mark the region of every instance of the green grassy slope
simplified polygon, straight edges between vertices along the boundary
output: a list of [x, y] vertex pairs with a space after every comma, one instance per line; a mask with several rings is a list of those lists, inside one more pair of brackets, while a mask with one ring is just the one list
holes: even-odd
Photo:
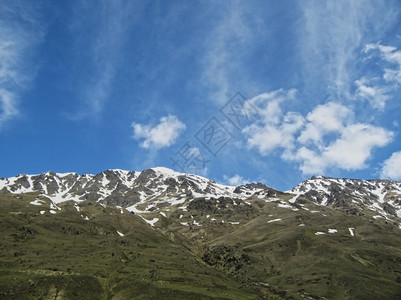
[[[166, 211], [166, 218], [157, 212], [149, 214], [148, 220], [158, 216], [159, 220], [153, 229], [139, 216], [122, 209], [106, 207], [94, 202], [75, 203], [71, 201], [59, 204], [59, 208], [51, 206], [49, 200], [42, 198], [38, 201], [38, 194], [11, 195], [2, 193], [0, 200], [0, 299], [401, 299], [401, 230], [391, 222], [381, 219], [373, 219], [369, 211], [359, 215], [350, 215], [339, 209], [317, 206], [305, 198], [297, 208], [280, 207], [277, 203], [262, 200], [256, 197], [243, 206], [231, 204], [229, 199], [222, 199], [215, 203], [195, 201], [184, 210], [180, 209]], [[29, 204], [35, 200], [42, 205]], [[350, 232], [349, 228], [353, 228], [354, 237]]]
[[[260, 206], [261, 214], [250, 221], [207, 243], [208, 249], [204, 255], [209, 264], [226, 270], [244, 280], [263, 282], [299, 293], [306, 292], [317, 297], [332, 299], [401, 299], [401, 231], [398, 227], [383, 220], [373, 222], [369, 216], [354, 216], [326, 207], [323, 212], [312, 211], [314, 205], [310, 203], [310, 211], [301, 209], [294, 211], [290, 209], [278, 207], [271, 202]], [[337, 229], [336, 233], [329, 233], [329, 229]], [[350, 234], [349, 228], [353, 228], [354, 236]]]
[[37, 198], [37, 194], [12, 195], [0, 195], [0, 233], [2, 237], [0, 244], [0, 299], [256, 299], [265, 297], [281, 299], [270, 288], [240, 284], [234, 277], [205, 264], [195, 253], [199, 253], [198, 246], [179, 234], [171, 233], [164, 235], [153, 229], [139, 217], [126, 211], [113, 208], [106, 208], [96, 203], [80, 203], [78, 212], [71, 201], [59, 204], [60, 210], [54, 209], [55, 214], [50, 213], [49, 201], [43, 197], [44, 204], [36, 206], [29, 203]]

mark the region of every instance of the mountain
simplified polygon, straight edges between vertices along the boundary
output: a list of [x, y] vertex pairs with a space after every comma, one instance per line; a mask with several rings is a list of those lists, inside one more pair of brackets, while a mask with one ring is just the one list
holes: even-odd
[[166, 168], [158, 167], [140, 172], [117, 170], [107, 170], [96, 175], [52, 172], [35, 175], [20, 175], [10, 178], [0, 178], [1, 233], [4, 238], [1, 247], [0, 299], [76, 298], [115, 299], [155, 298], [172, 299], [400, 299], [401, 292], [401, 183], [385, 180], [365, 180], [312, 177], [286, 192], [275, 190], [261, 183], [246, 184], [237, 187], [222, 185], [201, 176], [176, 172]]

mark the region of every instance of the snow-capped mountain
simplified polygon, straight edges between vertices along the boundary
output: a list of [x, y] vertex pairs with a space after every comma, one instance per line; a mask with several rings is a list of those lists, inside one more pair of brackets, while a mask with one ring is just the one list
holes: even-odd
[[9, 178], [0, 178], [0, 193], [22, 193], [37, 192], [49, 199], [55, 204], [70, 200], [79, 202], [84, 201], [94, 201], [109, 205], [119, 206], [136, 213], [144, 213], [158, 211], [164, 213], [171, 207], [179, 207], [183, 209], [194, 200], [214, 200], [227, 198], [236, 205], [249, 204], [256, 199], [276, 203], [279, 207], [297, 210], [306, 198], [316, 205], [342, 209], [351, 214], [355, 214], [368, 211], [375, 212], [374, 218], [401, 219], [401, 183], [385, 180], [368, 180], [342, 179], [322, 177], [313, 177], [303, 182], [286, 192], [280, 192], [260, 183], [247, 184], [236, 187], [219, 184], [201, 176], [176, 172], [170, 169], [162, 167], [157, 167], [140, 172], [115, 169], [105, 171], [95, 175], [71, 173], [57, 173], [49, 172], [37, 175], [20, 175]]
[[102, 172], [96, 175], [71, 173], [59, 173], [49, 172], [37, 175], [28, 175], [24, 174], [9, 178], [0, 178], [0, 193], [20, 193], [39, 192], [49, 198], [56, 203], [71, 200], [80, 202], [88, 200], [129, 207], [135, 212], [136, 206], [145, 203], [149, 204], [157, 200], [168, 202], [174, 205], [188, 200], [202, 197], [207, 198], [213, 198], [226, 197], [244, 199], [262, 190], [273, 190], [262, 184], [250, 184], [237, 187], [222, 185], [201, 176], [176, 172], [170, 169], [162, 167], [158, 167], [138, 172], [115, 169]]
[[387, 180], [369, 180], [347, 179], [341, 179], [319, 176], [315, 176], [295, 186], [290, 192], [296, 195], [289, 201], [293, 203], [302, 195], [312, 199], [318, 204], [324, 206], [328, 206], [348, 209], [350, 213], [355, 214], [363, 210], [367, 209], [371, 211], [377, 212], [376, 218], [382, 217], [385, 218], [401, 218], [401, 183]]

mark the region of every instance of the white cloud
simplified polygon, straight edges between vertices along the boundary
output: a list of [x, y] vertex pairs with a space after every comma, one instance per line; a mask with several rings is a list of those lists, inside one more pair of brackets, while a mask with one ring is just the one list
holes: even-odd
[[286, 155], [285, 158], [290, 161], [296, 161], [300, 163], [300, 167], [299, 167], [303, 174], [324, 174], [325, 168], [325, 164], [321, 155], [310, 149], [302, 145], [295, 154], [291, 153]]
[[367, 161], [371, 158], [373, 148], [385, 146], [392, 141], [393, 135], [390, 131], [367, 124], [356, 123], [345, 127], [340, 130], [340, 137], [330, 142], [318, 149], [309, 148], [304, 146], [300, 147], [297, 151], [285, 157], [287, 160], [300, 162], [300, 170], [305, 174], [324, 174], [330, 168], [336, 168], [350, 171], [363, 169], [367, 167]]
[[330, 168], [336, 168], [346, 170], [360, 170], [367, 167], [367, 161], [371, 158], [373, 148], [387, 146], [392, 140], [393, 136], [392, 132], [380, 127], [376, 127], [369, 124], [355, 123], [339, 127], [336, 131], [339, 137], [335, 137], [328, 141], [323, 141], [324, 135], [320, 139], [315, 141], [316, 147], [310, 147], [302, 146], [296, 151], [284, 157], [286, 159], [292, 161], [296, 161], [300, 163], [300, 170], [305, 174], [324, 174]]
[[382, 110], [385, 108], [386, 101], [390, 99], [390, 97], [388, 94], [388, 89], [380, 86], [371, 84], [370, 80], [364, 77], [359, 80], [356, 80], [355, 83], [357, 87], [356, 91], [359, 96], [364, 99], [367, 99], [373, 107]]
[[144, 125], [136, 123], [133, 123], [132, 126], [134, 130], [134, 138], [138, 140], [143, 139], [145, 140], [141, 143], [141, 147], [146, 148], [158, 149], [170, 146], [170, 145], [174, 144], [177, 139], [182, 132], [186, 127], [178, 118], [170, 114], [169, 116], [161, 118], [159, 124], [153, 127], [149, 125]]
[[304, 129], [297, 140], [303, 144], [306, 144], [311, 141], [317, 145], [321, 143], [323, 135], [332, 132], [338, 132], [342, 130], [344, 126], [344, 124], [349, 122], [353, 115], [352, 111], [348, 108], [344, 106], [337, 103], [331, 102], [322, 105], [318, 105], [312, 112], [308, 113], [306, 118], [308, 122], [305, 129]]
[[[329, 102], [325, 104], [316, 106], [305, 118], [298, 113], [294, 112], [283, 113], [280, 105], [283, 101], [278, 101], [273, 97], [261, 97], [272, 102], [273, 106], [264, 104], [265, 112], [259, 104], [258, 108], [261, 112], [261, 119], [244, 129], [249, 147], [257, 149], [263, 157], [279, 147], [283, 150], [281, 156], [284, 160], [297, 162], [301, 171], [305, 174], [323, 174], [330, 168], [336, 168], [346, 170], [359, 170], [367, 167], [367, 162], [371, 158], [373, 149], [377, 147], [383, 147], [392, 141], [393, 133], [383, 128], [361, 123], [353, 122], [354, 115], [351, 109], [343, 105], [333, 102]], [[271, 112], [277, 113], [273, 121], [268, 117]], [[280, 94], [285, 94], [282, 90]]]
[[252, 105], [257, 108], [260, 120], [251, 125], [244, 128], [243, 132], [247, 137], [248, 146], [255, 148], [263, 155], [267, 154], [279, 147], [286, 149], [290, 149], [293, 147], [294, 139], [294, 135], [304, 123], [304, 118], [297, 113], [291, 112], [283, 115], [280, 104], [285, 101], [294, 99], [295, 95], [295, 90], [286, 91], [282, 90], [278, 90], [273, 92], [259, 95], [249, 100]]
[[224, 181], [227, 182], [228, 185], [233, 186], [237, 186], [244, 185], [250, 181], [244, 179], [244, 178], [237, 174], [235, 176], [229, 177], [225, 175], [222, 177], [224, 177]]
[[358, 123], [346, 127], [342, 132], [340, 138], [326, 148], [323, 156], [334, 165], [345, 170], [355, 170], [365, 168], [365, 163], [371, 156], [372, 147], [383, 147], [392, 141], [393, 134], [385, 129], [367, 124]]
[[381, 172], [381, 176], [382, 178], [386, 178], [394, 180], [401, 180], [401, 151], [397, 152], [394, 152], [391, 156], [390, 158], [385, 161], [384, 160], [383, 166]]
[[7, 122], [19, 114], [18, 102], [21, 89], [25, 89], [29, 87], [36, 75], [37, 67], [33, 62], [34, 53], [37, 47], [43, 40], [45, 30], [39, 19], [40, 19], [37, 10], [37, 5], [32, 5], [31, 1], [16, 1], [3, 2], [0, 8], [0, 129]]
[[277, 148], [282, 148], [286, 150], [292, 149], [295, 141], [294, 135], [304, 123], [304, 118], [296, 113], [289, 112], [284, 116], [281, 124], [277, 125], [272, 125], [266, 124], [263, 126], [255, 125], [251, 125], [245, 128], [243, 132], [248, 136], [248, 144], [251, 148], [255, 148], [263, 155], [265, 155]]

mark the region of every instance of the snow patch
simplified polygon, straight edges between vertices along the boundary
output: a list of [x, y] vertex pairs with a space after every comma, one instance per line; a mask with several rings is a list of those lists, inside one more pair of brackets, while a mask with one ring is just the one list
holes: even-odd
[[295, 203], [298, 198], [301, 194], [302, 193], [298, 194], [289, 200], [289, 202], [293, 204], [294, 203]]
[[159, 221], [159, 218], [153, 218], [152, 220], [148, 220], [142, 217], [143, 220], [151, 226], [153, 227], [155, 223]]
[[351, 236], [355, 236], [354, 232], [354, 228], [348, 228]]
[[44, 204], [46, 204], [46, 202], [42, 200], [38, 199], [34, 199], [36, 200], [30, 202], [31, 205], [40, 206]]
[[267, 221], [267, 223], [278, 222], [283, 220], [278, 218], [276, 219], [275, 219]]
[[199, 227], [203, 226], [195, 220], [194, 219], [193, 224]]

